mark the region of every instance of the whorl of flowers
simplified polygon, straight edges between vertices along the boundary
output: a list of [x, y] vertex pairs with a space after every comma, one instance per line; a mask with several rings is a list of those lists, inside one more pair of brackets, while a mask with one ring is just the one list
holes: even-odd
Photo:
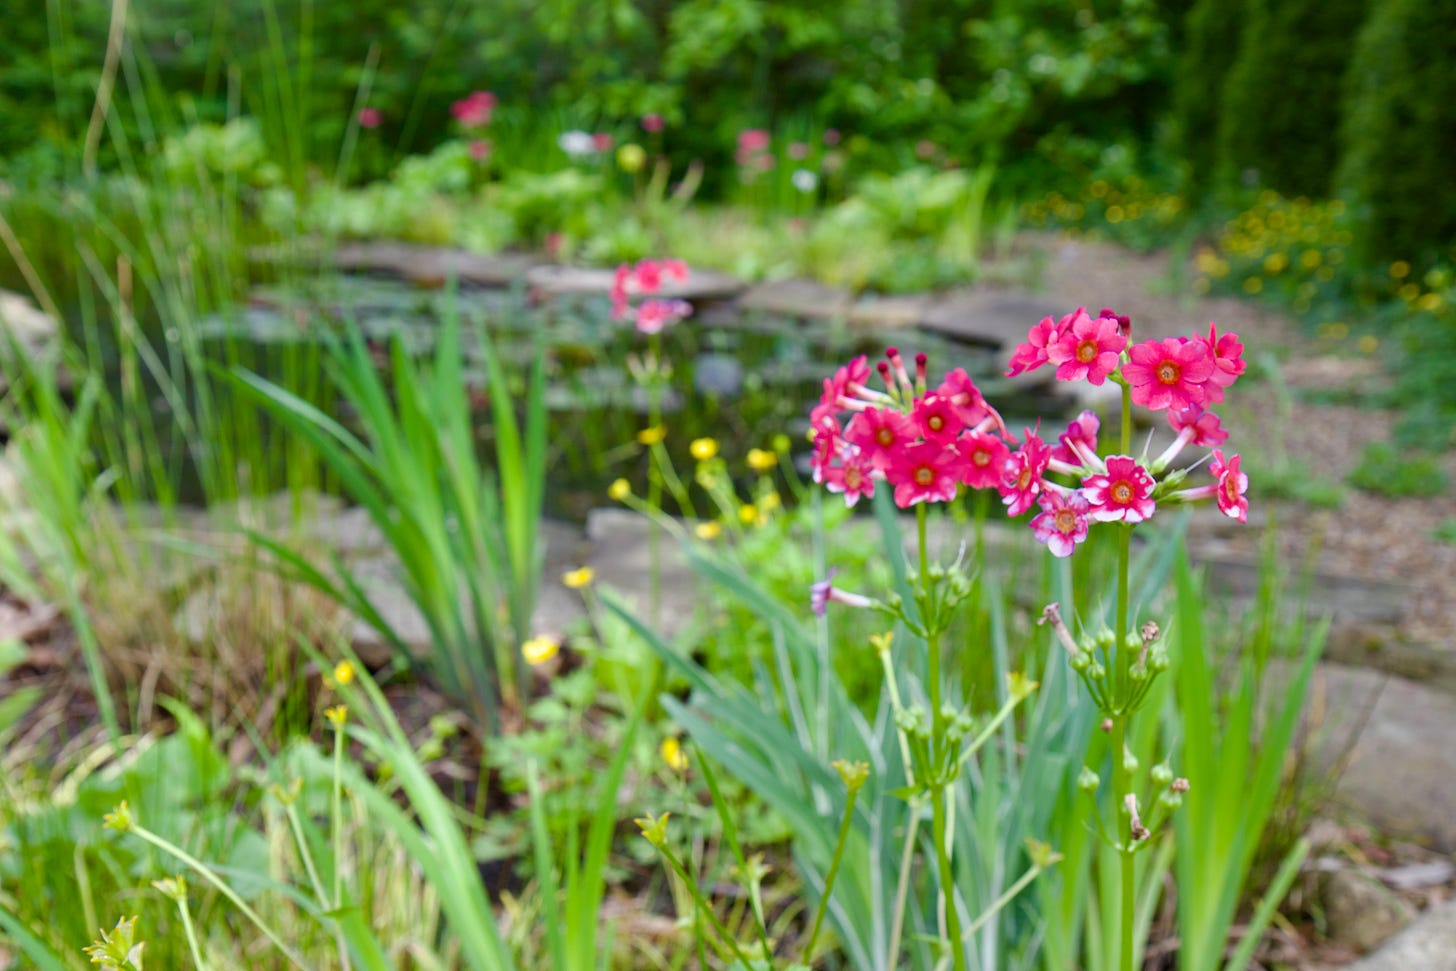
[[879, 481], [891, 487], [896, 504], [903, 509], [922, 502], [950, 502], [962, 487], [983, 488], [1000, 485], [1008, 453], [1003, 422], [962, 369], [951, 370], [935, 388], [928, 384], [926, 355], [917, 355], [913, 378], [898, 350], [891, 347], [877, 369], [885, 391], [869, 387], [871, 372], [866, 356], [857, 357], [824, 382], [824, 393], [810, 416], [815, 453], [812, 462], [814, 480], [845, 497], [846, 505], [853, 506], [861, 496], [872, 496]]
[[[1235, 333], [1220, 334], [1212, 323], [1207, 334], [1131, 342], [1128, 320], [1105, 308], [1095, 319], [1081, 308], [1057, 321], [1048, 316], [1031, 328], [1026, 341], [1014, 349], [1007, 376], [1029, 372], [1048, 364], [1057, 365], [1057, 380], [1085, 380], [1098, 385], [1110, 380], [1128, 389], [1132, 404], [1163, 412], [1176, 437], [1158, 456], [1097, 455], [1098, 419], [1086, 411], [1059, 438], [1059, 447], [1033, 470], [1024, 463], [1020, 470], [1018, 501], [1010, 506], [1012, 514], [1030, 508], [1032, 495], [1041, 512], [1030, 521], [1035, 534], [1058, 556], [1066, 556], [1085, 539], [1089, 525], [1098, 522], [1144, 522], [1155, 513], [1159, 503], [1214, 498], [1223, 514], [1246, 523], [1248, 477], [1239, 470], [1239, 455], [1226, 459], [1221, 449], [1212, 451], [1213, 484], [1181, 489], [1188, 472], [1168, 468], [1187, 445], [1214, 448], [1228, 439], [1216, 415], [1207, 410], [1244, 371], [1243, 346]], [[1048, 476], [1075, 480], [1075, 486]]]
[[[620, 264], [615, 273], [610, 293], [612, 305], [611, 317], [618, 320], [632, 318], [638, 331], [647, 334], [659, 332], [674, 323], [691, 315], [693, 307], [682, 299], [657, 299], [652, 296], [659, 293], [667, 282], [683, 283], [690, 273], [685, 262], [674, 259], [655, 260], [643, 259], [635, 265]], [[647, 297], [635, 305], [631, 303], [632, 298]]]

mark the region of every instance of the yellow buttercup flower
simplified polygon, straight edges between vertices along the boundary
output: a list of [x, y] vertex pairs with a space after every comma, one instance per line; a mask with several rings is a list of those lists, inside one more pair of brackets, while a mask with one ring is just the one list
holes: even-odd
[[778, 465], [778, 456], [773, 452], [752, 447], [747, 454], [746, 461], [750, 469], [761, 473], [770, 471]]
[[715, 521], [699, 522], [694, 528], [694, 533], [697, 538], [706, 541], [710, 541], [720, 536], [722, 531], [721, 525]]
[[664, 739], [660, 747], [660, 753], [663, 761], [670, 770], [677, 772], [684, 772], [688, 767], [688, 759], [677, 737], [670, 736]]
[[739, 521], [745, 525], [762, 525], [764, 520], [761, 512], [753, 503], [741, 505], [738, 511]]
[[637, 439], [638, 443], [644, 446], [651, 446], [660, 443], [665, 439], [666, 433], [666, 429], [665, 425], [659, 424], [640, 430], [637, 435]]
[[351, 683], [354, 679], [355, 675], [355, 670], [350, 660], [343, 660], [337, 664], [333, 672], [333, 679], [336, 684], [340, 686], [345, 686]]
[[346, 705], [338, 705], [326, 709], [324, 713], [327, 719], [337, 728], [341, 727], [346, 723], [348, 710]]
[[632, 491], [630, 483], [624, 478], [618, 478], [609, 487], [607, 491], [609, 498], [620, 502], [630, 496]]
[[571, 589], [581, 589], [591, 584], [595, 576], [593, 568], [589, 566], [584, 566], [577, 569], [565, 572], [562, 576], [562, 584]]
[[522, 657], [532, 666], [538, 666], [547, 662], [557, 655], [560, 645], [555, 639], [545, 635], [539, 635], [526, 641], [521, 647]]
[[628, 143], [621, 146], [617, 152], [617, 163], [622, 170], [628, 173], [635, 173], [641, 170], [646, 163], [647, 157], [645, 150], [639, 145], [632, 143]]
[[690, 445], [690, 453], [694, 459], [701, 462], [710, 460], [718, 454], [719, 447], [717, 441], [711, 438], [699, 438], [692, 441]]

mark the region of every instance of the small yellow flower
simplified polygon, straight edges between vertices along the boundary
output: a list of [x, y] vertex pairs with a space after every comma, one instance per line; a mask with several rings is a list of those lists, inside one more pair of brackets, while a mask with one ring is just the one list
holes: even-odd
[[638, 443], [644, 446], [651, 446], [662, 442], [666, 436], [666, 429], [665, 425], [660, 424], [640, 430], [637, 435], [637, 439]]
[[778, 493], [774, 491], [770, 491], [763, 495], [758, 501], [757, 505], [762, 512], [766, 513], [779, 508], [781, 505], [781, 498]]
[[561, 578], [563, 584], [570, 589], [581, 589], [587, 587], [593, 582], [595, 575], [593, 568], [589, 566], [583, 566], [577, 569], [565, 572]]
[[1105, 212], [1105, 218], [1108, 223], [1113, 224], [1120, 223], [1124, 218], [1124, 208], [1118, 205], [1110, 205]]
[[666, 766], [674, 772], [684, 772], [688, 767], [688, 759], [677, 737], [669, 736], [662, 741], [660, 749], [661, 758]]
[[1401, 260], [1392, 263], [1389, 269], [1390, 276], [1395, 279], [1400, 280], [1408, 276], [1411, 270], [1411, 266], [1408, 262]]
[[690, 445], [690, 453], [695, 460], [702, 462], [708, 461], [718, 454], [719, 447], [717, 441], [711, 438], [699, 438], [692, 441]]
[[1444, 299], [1440, 293], [1430, 292], [1420, 297], [1416, 302], [1417, 307], [1423, 311], [1432, 312], [1438, 311], [1444, 305]]
[[738, 514], [740, 522], [745, 525], [762, 525], [764, 520], [761, 512], [752, 502], [739, 507]]
[[326, 709], [324, 713], [326, 717], [335, 728], [342, 728], [346, 721], [348, 712], [347, 706], [343, 705], [337, 705]]
[[1367, 334], [1361, 336], [1357, 343], [1358, 350], [1362, 353], [1371, 354], [1375, 352], [1379, 346], [1379, 339], [1372, 335]]
[[631, 486], [627, 479], [623, 478], [618, 478], [609, 487], [607, 493], [610, 498], [617, 501], [622, 501], [632, 494]]
[[645, 150], [639, 145], [632, 143], [626, 143], [619, 148], [616, 156], [618, 165], [624, 172], [635, 173], [641, 170], [646, 162], [647, 156]]
[[1397, 291], [1399, 297], [1408, 302], [1414, 301], [1421, 294], [1420, 287], [1414, 283], [1405, 283]]
[[762, 473], [770, 471], [778, 465], [778, 456], [773, 452], [752, 447], [748, 452], [746, 460], [750, 469]]
[[341, 686], [347, 686], [355, 679], [355, 671], [351, 661], [346, 659], [338, 663], [333, 672], [333, 679], [336, 685]]
[[1301, 255], [1301, 265], [1308, 270], [1312, 270], [1318, 267], [1322, 260], [1322, 256], [1319, 250], [1311, 248], [1303, 251]]
[[710, 541], [717, 538], [721, 535], [722, 529], [721, 525], [715, 521], [699, 522], [694, 528], [694, 533], [697, 538], [706, 541]]
[[545, 635], [539, 635], [524, 642], [521, 647], [521, 652], [523, 657], [530, 666], [538, 666], [547, 662], [557, 655], [560, 645], [555, 639]]
[[123, 800], [109, 813], [103, 815], [103, 827], [125, 832], [133, 828], [135, 824], [127, 801]]
[[891, 649], [893, 643], [894, 631], [886, 631], [886, 632], [870, 635], [869, 639], [872, 646], [879, 654], [887, 654]]
[[1251, 295], [1260, 293], [1263, 288], [1263, 280], [1259, 277], [1250, 277], [1245, 279], [1243, 286], [1243, 290]]
[[1282, 272], [1288, 265], [1289, 261], [1287, 255], [1282, 252], [1275, 252], [1266, 257], [1263, 264], [1264, 272], [1269, 275], [1276, 275]]

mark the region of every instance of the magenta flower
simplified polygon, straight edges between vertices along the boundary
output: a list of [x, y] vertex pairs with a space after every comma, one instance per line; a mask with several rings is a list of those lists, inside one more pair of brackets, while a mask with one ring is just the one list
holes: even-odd
[[1197, 405], [1191, 405], [1185, 408], [1169, 409], [1167, 416], [1170, 425], [1177, 433], [1177, 437], [1152, 464], [1153, 469], [1160, 472], [1179, 455], [1189, 443], [1199, 447], [1213, 447], [1221, 444], [1228, 438], [1228, 433], [1222, 429], [1218, 416]]
[[1206, 386], [1209, 401], [1215, 403], [1222, 402], [1224, 389], [1232, 385], [1247, 368], [1242, 356], [1244, 346], [1239, 340], [1237, 334], [1230, 332], [1219, 336], [1215, 323], [1210, 322], [1208, 338], [1196, 338], [1206, 346], [1215, 366]]
[[1043, 475], [1050, 460], [1050, 451], [1039, 436], [1028, 429], [1022, 446], [1005, 461], [998, 487], [1003, 502], [1007, 507], [1007, 515], [1013, 517], [1021, 515], [1032, 507], [1043, 490]]
[[930, 442], [915, 442], [892, 454], [890, 463], [884, 470], [887, 482], [894, 487], [894, 500], [897, 506], [903, 509], [922, 502], [951, 502], [955, 497], [959, 487], [960, 475], [958, 451]]
[[976, 489], [994, 488], [1000, 485], [1010, 453], [1009, 448], [1003, 440], [987, 432], [974, 432], [960, 438], [956, 444], [961, 456], [961, 482], [969, 488]]
[[640, 333], [647, 334], [657, 333], [669, 326], [691, 315], [693, 307], [685, 300], [658, 300], [654, 299], [645, 301], [638, 306], [636, 314], [636, 328]]
[[751, 129], [740, 132], [737, 143], [739, 152], [743, 155], [751, 155], [766, 150], [770, 143], [770, 137], [767, 131], [759, 129]]
[[860, 355], [845, 366], [840, 367], [832, 378], [824, 378], [823, 391], [819, 403], [811, 410], [810, 425], [817, 428], [824, 417], [832, 418], [842, 411], [852, 407], [849, 399], [869, 390], [864, 386], [871, 373], [866, 355]]
[[1066, 381], [1085, 379], [1091, 384], [1100, 386], [1119, 365], [1121, 353], [1128, 341], [1121, 333], [1116, 319], [1111, 317], [1090, 318], [1084, 308], [1078, 308], [1068, 325], [1060, 330], [1056, 340], [1048, 343], [1045, 350], [1049, 362], [1058, 365], [1056, 379]]
[[477, 162], [484, 162], [489, 158], [493, 148], [492, 142], [488, 139], [474, 139], [469, 143], [468, 150], [471, 158]]
[[1112, 319], [1116, 321], [1122, 334], [1126, 339], [1130, 340], [1131, 336], [1131, 332], [1130, 317], [1126, 315], [1118, 315], [1110, 308], [1103, 307], [1099, 313], [1099, 317]]
[[378, 128], [382, 120], [382, 115], [378, 109], [371, 107], [364, 107], [359, 110], [357, 116], [357, 121], [361, 128], [372, 129]]
[[1004, 376], [1011, 377], [1037, 369], [1048, 362], [1048, 347], [1060, 337], [1060, 326], [1051, 316], [1047, 316], [1029, 330], [1027, 342], [1017, 345]]
[[1248, 502], [1245, 495], [1249, 483], [1247, 475], [1240, 471], [1240, 457], [1237, 453], [1226, 461], [1222, 451], [1217, 449], [1213, 453], [1213, 460], [1210, 466], [1210, 470], [1217, 480], [1216, 500], [1219, 508], [1224, 514], [1243, 523], [1247, 523]]
[[917, 439], [918, 429], [910, 418], [894, 408], [869, 406], [852, 418], [844, 432], [845, 439], [860, 448], [875, 468], [885, 471], [895, 462], [898, 454]]
[[1039, 505], [1042, 511], [1029, 522], [1037, 539], [1046, 544], [1053, 555], [1060, 558], [1070, 556], [1077, 545], [1086, 539], [1090, 525], [1090, 504], [1080, 491], [1074, 491], [1065, 497], [1056, 489], [1044, 491], [1039, 500]]
[[1154, 410], [1201, 405], [1207, 401], [1206, 384], [1216, 368], [1205, 342], [1184, 338], [1169, 338], [1162, 340], [1150, 340], [1132, 347], [1129, 353], [1130, 359], [1121, 372], [1131, 386], [1131, 397], [1135, 403]]
[[1133, 458], [1119, 455], [1109, 457], [1106, 461], [1107, 473], [1091, 475], [1084, 480], [1083, 489], [1091, 508], [1092, 518], [1100, 522], [1121, 521], [1134, 524], [1149, 519], [1155, 512], [1155, 503], [1152, 497], [1155, 481], [1152, 475]]
[[989, 420], [993, 426], [1005, 433], [1005, 427], [1000, 415], [988, 404], [979, 390], [963, 368], [956, 368], [949, 372], [939, 386], [935, 389], [934, 394], [948, 401], [958, 410], [962, 424], [973, 429]]
[[605, 153], [610, 151], [613, 147], [614, 143], [614, 139], [611, 134], [603, 132], [591, 134], [592, 146], [594, 151], [598, 153]]
[[451, 114], [465, 129], [469, 130], [489, 125], [497, 99], [493, 93], [485, 91], [476, 91], [470, 95], [453, 103], [451, 107]]
[[664, 118], [659, 114], [655, 113], [650, 113], [642, 116], [640, 123], [644, 131], [651, 133], [656, 133], [661, 132], [665, 126]]
[[944, 446], [952, 444], [965, 427], [952, 403], [934, 394], [928, 394], [915, 399], [911, 414], [912, 419], [918, 427], [921, 435], [925, 440]]
[[1096, 413], [1090, 410], [1083, 410], [1077, 419], [1069, 423], [1067, 430], [1059, 436], [1059, 445], [1051, 451], [1051, 461], [1064, 463], [1069, 466], [1078, 466], [1096, 468], [1100, 464], [1096, 459], [1096, 452], [1100, 427], [1100, 420]]

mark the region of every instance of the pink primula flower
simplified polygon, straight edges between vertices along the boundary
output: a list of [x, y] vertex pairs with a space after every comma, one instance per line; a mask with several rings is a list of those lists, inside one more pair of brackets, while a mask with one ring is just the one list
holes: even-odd
[[876, 480], [881, 477], [871, 464], [863, 459], [861, 450], [840, 439], [837, 458], [838, 462], [825, 464], [822, 468], [816, 468], [816, 481], [821, 481], [830, 492], [843, 494], [847, 507], [853, 507], [861, 496], [873, 497]]
[[1100, 522], [1121, 521], [1135, 524], [1149, 519], [1155, 512], [1155, 503], [1152, 497], [1155, 481], [1150, 473], [1133, 458], [1126, 456], [1112, 456], [1106, 459], [1107, 473], [1090, 475], [1083, 483], [1083, 490], [1090, 505], [1092, 518]]
[[928, 394], [915, 399], [911, 414], [912, 419], [917, 425], [921, 435], [926, 440], [944, 446], [952, 444], [965, 427], [952, 403], [934, 394]]
[[829, 570], [825, 579], [811, 585], [811, 608], [817, 616], [825, 616], [828, 603], [835, 602], [858, 608], [866, 608], [874, 605], [874, 601], [867, 597], [836, 588], [833, 584], [833, 579], [839, 570], [836, 566]]
[[1084, 410], [1076, 419], [1069, 423], [1067, 430], [1059, 436], [1059, 444], [1051, 452], [1051, 461], [1064, 463], [1069, 466], [1097, 467], [1099, 463], [1095, 461], [1100, 427], [1100, 420], [1097, 414], [1090, 410]]
[[1010, 456], [1004, 464], [998, 489], [1007, 508], [1007, 515], [1013, 517], [1021, 515], [1032, 507], [1043, 490], [1043, 475], [1050, 460], [1050, 451], [1040, 437], [1028, 429], [1022, 447]]
[[1029, 522], [1037, 539], [1047, 545], [1051, 553], [1059, 558], [1070, 556], [1077, 545], [1086, 539], [1090, 525], [1090, 504], [1080, 491], [1074, 491], [1065, 497], [1056, 490], [1049, 490], [1040, 495], [1039, 504], [1042, 511]]
[[663, 130], [665, 123], [662, 115], [655, 113], [650, 113], [642, 116], [640, 120], [641, 127], [647, 132], [652, 133], [657, 133]]
[[467, 130], [485, 126], [490, 123], [494, 107], [497, 103], [497, 98], [492, 92], [476, 91], [470, 95], [453, 103], [451, 107], [451, 115]]
[[367, 129], [374, 129], [378, 128], [382, 120], [382, 115], [378, 109], [371, 107], [364, 107], [359, 110], [357, 116], [357, 121], [360, 127]]
[[1239, 340], [1237, 334], [1231, 332], [1219, 335], [1215, 323], [1210, 322], [1208, 338], [1198, 338], [1207, 348], [1216, 368], [1209, 377], [1206, 389], [1209, 402], [1218, 403], [1223, 400], [1224, 390], [1233, 384], [1246, 368], [1246, 363], [1242, 357], [1244, 346]]
[[893, 453], [890, 463], [884, 470], [887, 482], [894, 487], [894, 502], [901, 509], [923, 502], [950, 502], [956, 497], [960, 480], [960, 460], [957, 451], [931, 442], [915, 442]]
[[638, 306], [636, 314], [636, 328], [640, 333], [647, 334], [657, 333], [669, 326], [691, 315], [693, 307], [685, 300], [646, 300]]
[[1034, 370], [1049, 362], [1048, 347], [1060, 337], [1059, 325], [1051, 316], [1047, 316], [1029, 330], [1027, 341], [1017, 345], [1004, 376], [1012, 377]]
[[1130, 361], [1123, 367], [1122, 374], [1131, 386], [1131, 396], [1134, 403], [1155, 410], [1201, 405], [1208, 400], [1206, 385], [1215, 370], [1215, 365], [1205, 342], [1183, 338], [1169, 338], [1162, 340], [1150, 340], [1132, 347], [1129, 353]]
[[907, 416], [894, 408], [867, 407], [852, 418], [844, 433], [846, 440], [860, 448], [874, 467], [885, 472], [896, 459], [897, 455], [917, 439], [918, 431], [914, 422]]
[[1082, 307], [1077, 309], [1068, 325], [1061, 330], [1054, 342], [1047, 342], [1046, 353], [1049, 363], [1058, 364], [1056, 379], [1064, 381], [1085, 380], [1100, 387], [1119, 365], [1121, 352], [1126, 347], [1127, 341], [1120, 331], [1117, 320], [1111, 317], [1091, 318]]
[[1210, 471], [1217, 480], [1216, 499], [1219, 509], [1226, 515], [1243, 523], [1247, 523], [1248, 503], [1245, 495], [1249, 482], [1247, 475], [1240, 471], [1240, 456], [1236, 454], [1226, 460], [1221, 449], [1213, 451], [1213, 460], [1210, 466]]
[[970, 489], [983, 489], [998, 487], [1001, 483], [1007, 461], [1010, 457], [1010, 449], [1001, 438], [986, 432], [974, 432], [960, 438], [956, 444], [961, 456], [961, 482]]

